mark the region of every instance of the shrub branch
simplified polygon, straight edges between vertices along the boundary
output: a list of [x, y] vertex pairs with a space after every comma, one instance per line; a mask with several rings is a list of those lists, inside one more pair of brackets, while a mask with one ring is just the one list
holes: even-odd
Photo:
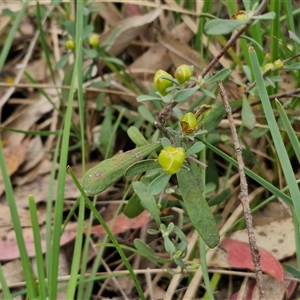
[[222, 82], [219, 81], [218, 84], [220, 91], [220, 95], [222, 99], [228, 119], [237, 157], [238, 167], [239, 172], [240, 176], [241, 190], [239, 196], [243, 209], [245, 218], [252, 258], [253, 263], [257, 282], [259, 291], [259, 300], [266, 300], [265, 296], [263, 280], [262, 272], [260, 262], [260, 254], [257, 246], [253, 228], [253, 222], [249, 204], [248, 195], [248, 186], [244, 169], [244, 164], [242, 156], [242, 149], [239, 142], [237, 132], [234, 123], [231, 107]]

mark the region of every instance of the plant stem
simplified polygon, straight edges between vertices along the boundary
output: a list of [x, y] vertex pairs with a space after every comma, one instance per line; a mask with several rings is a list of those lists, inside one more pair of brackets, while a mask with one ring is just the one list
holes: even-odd
[[259, 291], [259, 299], [266, 300], [265, 295], [262, 272], [260, 262], [260, 255], [259, 250], [257, 246], [253, 228], [253, 222], [249, 204], [248, 195], [248, 186], [244, 169], [244, 164], [242, 156], [242, 149], [239, 142], [237, 132], [235, 127], [231, 109], [228, 98], [225, 91], [223, 84], [219, 80], [218, 85], [220, 90], [220, 94], [226, 111], [233, 139], [237, 157], [238, 167], [239, 172], [240, 176], [241, 190], [239, 196], [239, 198], [243, 207], [247, 230], [248, 232], [249, 243], [251, 251], [252, 259], [256, 276], [257, 283]]
[[[234, 35], [232, 37], [222, 49], [219, 53], [209, 64], [203, 71], [200, 75], [201, 75], [203, 79], [207, 73], [211, 70], [220, 59], [237, 40], [251, 25], [255, 20], [253, 19], [249, 19], [248, 23], [244, 25], [241, 29], [239, 29], [237, 33]], [[259, 7], [257, 9], [254, 14], [254, 16], [260, 15], [263, 11], [268, 2], [267, 0], [263, 0]]]

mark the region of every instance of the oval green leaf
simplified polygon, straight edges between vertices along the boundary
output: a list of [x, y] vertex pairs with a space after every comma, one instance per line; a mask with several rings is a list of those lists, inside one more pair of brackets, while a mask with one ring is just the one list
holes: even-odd
[[146, 171], [158, 168], [161, 168], [157, 161], [153, 159], [147, 159], [149, 160], [145, 160], [135, 163], [128, 168], [125, 172], [125, 174], [124, 174], [126, 178], [131, 178], [139, 174], [146, 172]]
[[130, 126], [127, 131], [127, 133], [130, 139], [138, 146], [143, 146], [148, 144], [147, 140], [145, 138], [139, 130], [134, 126]]
[[116, 155], [109, 159], [103, 161], [88, 171], [86, 173], [83, 177], [82, 182], [82, 187], [86, 193], [92, 195], [96, 195], [102, 192], [109, 187], [123, 176], [127, 168], [136, 162], [141, 160], [149, 155], [154, 151], [159, 149], [162, 146], [159, 142], [147, 145], [126, 152], [121, 154]]
[[205, 145], [201, 142], [200, 141], [196, 142], [196, 143], [192, 145], [192, 147], [187, 150], [186, 155], [187, 156], [199, 153], [201, 151], [205, 148]]
[[231, 69], [227, 68], [228, 69], [223, 69], [215, 74], [214, 76], [204, 82], [207, 84], [209, 84], [219, 81], [221, 81], [227, 77], [231, 74]]
[[162, 98], [149, 95], [140, 95], [142, 96], [138, 96], [137, 99], [138, 102], [151, 101], [161, 101], [162, 99]]
[[256, 119], [250, 104], [247, 98], [245, 97], [243, 97], [242, 104], [242, 112], [241, 110], [242, 123], [250, 130], [254, 128], [256, 121]]
[[135, 194], [134, 193], [128, 201], [123, 210], [123, 213], [129, 218], [134, 218], [141, 214], [145, 209], [144, 208], [141, 204], [140, 201], [139, 197]]
[[203, 194], [199, 187], [198, 182], [192, 170], [188, 170], [184, 168], [180, 168], [182, 169], [177, 173], [177, 179], [186, 208], [191, 221], [197, 231], [207, 245], [211, 248], [213, 248], [217, 246], [220, 240], [219, 233], [214, 217], [211, 212], [209, 207]]
[[199, 91], [199, 86], [194, 86], [196, 87], [181, 90], [177, 92], [174, 96], [174, 101], [178, 103], [184, 102], [185, 101], [191, 97], [198, 89]]
[[138, 196], [143, 207], [148, 211], [155, 221], [158, 227], [161, 223], [161, 222], [157, 205], [156, 201], [154, 197], [155, 196], [150, 195], [147, 190], [147, 186], [141, 182], [137, 181], [132, 183], [133, 188], [135, 192]]
[[245, 20], [226, 20], [219, 19], [215, 20], [211, 20], [205, 23], [204, 30], [207, 35], [221, 35], [228, 34], [232, 32], [239, 27], [246, 24], [249, 21]]
[[156, 195], [160, 193], [164, 190], [168, 183], [171, 177], [171, 175], [164, 173], [162, 173], [151, 182], [148, 187], [148, 190], [151, 195]]

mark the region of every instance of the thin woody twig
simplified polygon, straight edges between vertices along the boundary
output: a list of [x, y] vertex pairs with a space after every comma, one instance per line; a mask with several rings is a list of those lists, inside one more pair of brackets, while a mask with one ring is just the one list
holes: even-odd
[[256, 279], [259, 291], [259, 300], [265, 300], [265, 294], [263, 280], [262, 272], [260, 262], [260, 256], [255, 237], [253, 227], [253, 222], [248, 199], [248, 187], [246, 177], [244, 170], [244, 164], [242, 156], [242, 149], [239, 142], [237, 132], [235, 126], [231, 108], [223, 84], [219, 80], [218, 85], [220, 90], [220, 94], [226, 111], [233, 139], [236, 152], [241, 185], [241, 190], [239, 196], [239, 198], [243, 207], [246, 224], [247, 229], [248, 233], [249, 243], [251, 251], [252, 259], [256, 276]]
[[[203, 79], [204, 77], [215, 65], [220, 59], [228, 50], [237, 40], [251, 25], [255, 20], [253, 19], [249, 19], [248, 23], [244, 25], [241, 29], [239, 29], [237, 33], [232, 36], [232, 37], [227, 43], [221, 50], [219, 54], [216, 56], [214, 58], [209, 64], [203, 71], [200, 75], [201, 75]], [[264, 0], [257, 9], [253, 15], [256, 16], [260, 15], [262, 13], [266, 6], [268, 2], [267, 0]]]

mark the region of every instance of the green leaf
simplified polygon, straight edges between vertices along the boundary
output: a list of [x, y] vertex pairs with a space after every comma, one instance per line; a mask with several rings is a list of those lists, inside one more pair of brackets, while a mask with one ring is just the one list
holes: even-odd
[[173, 243], [170, 239], [169, 236], [163, 236], [164, 242], [164, 246], [166, 251], [172, 255], [175, 251], [175, 249], [176, 249], [174, 244]]
[[250, 104], [247, 98], [245, 97], [243, 97], [242, 103], [242, 112], [241, 110], [242, 121], [243, 125], [244, 125], [250, 130], [254, 128], [256, 121], [256, 119]]
[[161, 146], [160, 142], [155, 143], [140, 147], [115, 156], [109, 159], [103, 161], [91, 169], [83, 176], [82, 183], [82, 187], [86, 193], [92, 195], [96, 195], [100, 193], [109, 187], [118, 180], [122, 177], [128, 167], [134, 163], [139, 161], [151, 154], [152, 151], [158, 150]]
[[269, 128], [256, 128], [250, 132], [249, 136], [253, 139], [257, 139], [265, 135], [269, 132]]
[[96, 50], [92, 49], [83, 48], [83, 52], [88, 58], [92, 59], [96, 58], [98, 54]]
[[276, 13], [274, 12], [269, 12], [261, 15], [253, 16], [252, 15], [251, 19], [260, 20], [272, 20], [276, 17]]
[[[171, 102], [173, 98], [173, 94], [171, 93], [168, 94], [160, 99], [161, 100], [165, 103], [167, 104]], [[169, 88], [167, 89], [173, 89], [171, 88], [173, 87]]]
[[75, 22], [73, 21], [66, 21], [64, 24], [64, 26], [66, 30], [73, 39], [74, 40], [76, 39], [75, 28]]
[[148, 144], [147, 140], [145, 138], [138, 129], [134, 126], [130, 126], [127, 131], [127, 133], [130, 139], [138, 146], [143, 146]]
[[161, 140], [162, 147], [172, 146], [171, 145], [171, 143], [169, 139], [165, 137], [164, 136]]
[[150, 195], [147, 190], [147, 186], [143, 183], [138, 181], [132, 183], [133, 189], [140, 199], [142, 206], [148, 211], [155, 221], [158, 227], [161, 223], [161, 222], [157, 205], [156, 201], [154, 197], [155, 196]]
[[213, 99], [217, 98], [216, 97], [216, 95], [212, 92], [209, 90], [201, 88], [201, 90], [204, 94]]
[[143, 105], [142, 105], [138, 107], [138, 111], [140, 115], [142, 118], [150, 123], [154, 123], [155, 119], [153, 115], [153, 113], [151, 113], [147, 107]]
[[144, 208], [141, 204], [139, 197], [135, 194], [134, 193], [128, 201], [123, 210], [123, 213], [129, 218], [134, 218], [141, 214], [145, 209]]
[[300, 45], [300, 41], [299, 37], [292, 32], [293, 31], [288, 31], [289, 33], [289, 37], [295, 42], [299, 45]]
[[210, 84], [215, 82], [224, 80], [227, 77], [231, 74], [231, 69], [227, 68], [228, 69], [223, 69], [215, 74], [214, 76], [205, 81], [206, 84]]
[[295, 63], [284, 67], [285, 70], [299, 70], [300, 68], [300, 63], [298, 62], [299, 63]]
[[102, 60], [106, 62], [110, 62], [116, 65], [123, 66], [124, 66], [124, 65], [123, 61], [117, 58], [113, 57], [106, 57], [108, 56], [102, 58]]
[[139, 254], [154, 262], [155, 263], [164, 263], [169, 261], [160, 257], [155, 256], [155, 253], [152, 248], [145, 243], [145, 242], [140, 239], [135, 239], [134, 241], [134, 245], [136, 248]]
[[239, 27], [246, 24], [249, 21], [245, 20], [226, 20], [219, 19], [215, 20], [211, 20], [205, 23], [204, 30], [207, 35], [223, 35], [228, 34], [232, 32]]
[[132, 165], [127, 169], [126, 168], [125, 174], [124, 174], [126, 178], [131, 178], [139, 174], [146, 172], [146, 171], [158, 168], [161, 168], [157, 161], [158, 160], [151, 159], [147, 159], [149, 160], [145, 160], [135, 163]]
[[197, 231], [207, 245], [211, 248], [216, 247], [218, 244], [220, 239], [218, 229], [216, 223], [208, 205], [202, 192], [199, 187], [198, 182], [198, 175], [195, 179], [195, 173], [191, 170], [186, 170], [185, 168], [181, 168], [177, 174], [177, 178], [179, 186], [185, 206], [191, 221]]
[[199, 153], [201, 151], [205, 148], [205, 146], [202, 142], [198, 141], [199, 142], [194, 143], [191, 148], [188, 149], [186, 153], [186, 157], [187, 156]]
[[171, 177], [171, 175], [164, 173], [162, 173], [151, 182], [148, 187], [148, 190], [151, 195], [156, 195], [160, 193], [164, 190], [168, 183]]
[[66, 64], [67, 63], [70, 56], [72, 52], [69, 52], [67, 53], [57, 62], [55, 66], [56, 70], [59, 70], [63, 68]]
[[88, 26], [85, 26], [83, 33], [82, 39], [83, 41], [89, 37], [93, 32], [94, 30], [94, 26], [90, 25], [86, 25]]
[[232, 194], [231, 190], [228, 188], [226, 188], [217, 195], [208, 201], [209, 206], [217, 205], [227, 200]]
[[142, 96], [138, 96], [137, 99], [138, 102], [151, 101], [162, 101], [162, 98], [149, 95], [140, 95]]
[[195, 92], [199, 90], [199, 86], [198, 85], [192, 88], [184, 89], [183, 89], [177, 92], [174, 96], [174, 101], [178, 103], [184, 102], [185, 101], [189, 99]]

